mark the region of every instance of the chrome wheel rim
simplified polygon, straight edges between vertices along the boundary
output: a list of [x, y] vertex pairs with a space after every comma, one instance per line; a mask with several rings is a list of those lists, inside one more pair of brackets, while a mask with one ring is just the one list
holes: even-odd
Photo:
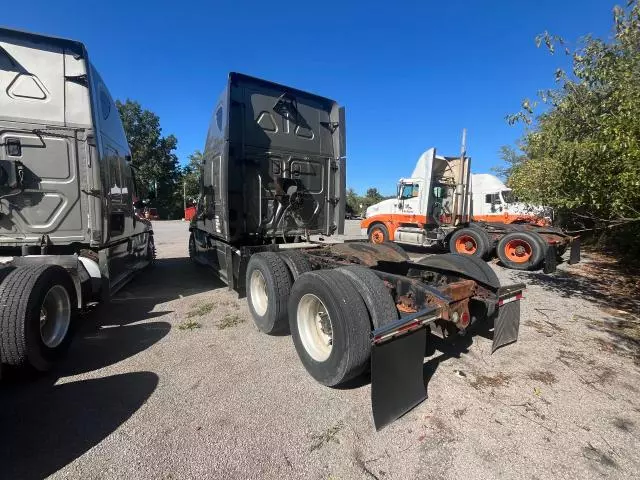
[[40, 334], [42, 341], [47, 348], [54, 348], [60, 345], [64, 340], [68, 333], [71, 321], [71, 301], [67, 289], [60, 285], [55, 285], [49, 289], [45, 296], [40, 311]]
[[297, 311], [297, 323], [301, 341], [305, 349], [312, 359], [319, 362], [326, 361], [331, 354], [333, 346], [333, 328], [331, 320], [325, 305], [316, 295], [308, 293], [302, 296], [298, 304]]
[[254, 310], [259, 316], [263, 316], [267, 312], [268, 306], [268, 296], [266, 286], [266, 282], [263, 275], [259, 270], [254, 270], [251, 275], [250, 282], [251, 302]]

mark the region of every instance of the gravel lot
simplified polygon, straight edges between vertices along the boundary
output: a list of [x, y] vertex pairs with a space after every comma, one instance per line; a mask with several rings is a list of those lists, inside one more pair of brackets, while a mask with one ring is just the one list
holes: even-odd
[[[124, 289], [110, 305], [102, 305], [84, 318], [68, 358], [54, 375], [28, 382], [6, 381], [0, 385], [0, 477], [14, 479], [44, 478], [105, 479], [229, 479], [278, 478], [342, 479], [355, 478], [386, 479], [435, 478], [462, 479], [516, 478], [529, 479], [640, 478], [640, 376], [637, 347], [627, 329], [637, 326], [639, 318], [611, 308], [615, 300], [593, 288], [593, 282], [577, 275], [577, 268], [564, 265], [555, 276], [509, 271], [493, 265], [503, 282], [526, 282], [519, 342], [490, 356], [490, 340], [480, 337], [469, 338], [465, 348], [438, 350], [424, 364], [430, 399], [377, 434], [372, 424], [367, 380], [350, 389], [328, 389], [314, 382], [299, 362], [289, 336], [271, 337], [260, 334], [253, 324], [246, 304], [205, 270], [188, 263], [186, 223], [180, 222], [155, 222], [158, 264]], [[357, 222], [349, 222], [349, 234], [358, 234]]]

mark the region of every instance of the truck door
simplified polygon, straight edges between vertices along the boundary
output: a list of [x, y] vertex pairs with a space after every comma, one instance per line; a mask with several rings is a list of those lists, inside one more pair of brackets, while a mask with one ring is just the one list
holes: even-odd
[[403, 182], [400, 187], [398, 206], [399, 223], [424, 223], [425, 212], [421, 212], [421, 182], [415, 181]]

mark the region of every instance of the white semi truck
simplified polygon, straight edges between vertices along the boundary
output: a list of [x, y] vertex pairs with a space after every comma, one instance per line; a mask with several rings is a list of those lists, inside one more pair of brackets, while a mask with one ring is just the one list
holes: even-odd
[[362, 233], [373, 243], [381, 243], [389, 241], [420, 246], [440, 246], [448, 248], [451, 252], [487, 258], [495, 252], [505, 266], [520, 270], [534, 269], [546, 262], [547, 270], [554, 270], [556, 255], [562, 255], [568, 246], [572, 246], [571, 263], [579, 261], [579, 240], [566, 234], [562, 230], [551, 226], [551, 211], [543, 207], [527, 205], [514, 200], [511, 190], [495, 176], [487, 174], [470, 174], [470, 158], [465, 156], [449, 157], [438, 155], [434, 147], [420, 155], [411, 177], [400, 179], [396, 198], [388, 199], [369, 207], [361, 224]]

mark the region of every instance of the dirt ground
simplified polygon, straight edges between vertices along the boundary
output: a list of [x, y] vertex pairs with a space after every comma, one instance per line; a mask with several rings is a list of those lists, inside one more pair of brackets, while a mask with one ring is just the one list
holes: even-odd
[[[598, 267], [598, 259], [587, 256], [582, 266], [564, 266], [554, 275], [515, 272], [493, 265], [503, 282], [525, 282], [528, 286], [523, 302], [519, 342], [490, 355], [490, 340], [477, 336], [427, 357], [424, 369], [429, 399], [379, 433], [374, 430], [370, 409], [370, 385], [366, 379], [349, 389], [328, 389], [316, 383], [301, 366], [289, 336], [271, 337], [259, 333], [253, 324], [245, 300], [239, 299], [206, 270], [192, 265], [187, 258], [187, 225], [182, 222], [155, 222], [158, 264], [120, 292], [111, 304], [101, 306], [83, 318], [69, 356], [55, 374], [29, 381], [4, 380], [0, 387], [0, 478], [113, 479], [301, 479], [539, 479], [640, 478], [640, 447], [640, 310], [632, 291], [618, 292]], [[357, 223], [350, 223], [351, 234], [357, 234]]]

